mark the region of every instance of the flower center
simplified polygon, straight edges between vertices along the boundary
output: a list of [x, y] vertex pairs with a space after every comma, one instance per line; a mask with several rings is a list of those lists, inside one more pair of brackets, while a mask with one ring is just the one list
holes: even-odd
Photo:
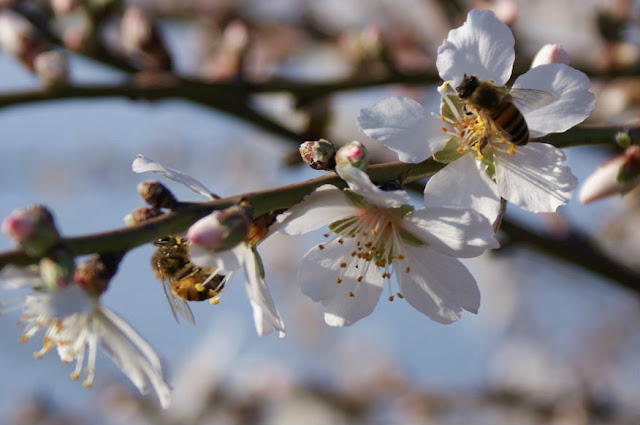
[[[349, 244], [351, 248], [348, 255], [340, 264], [339, 275], [336, 280], [336, 284], [341, 284], [347, 274], [356, 276], [356, 288], [348, 293], [350, 297], [354, 297], [360, 284], [364, 279], [371, 266], [382, 269], [382, 277], [387, 282], [390, 302], [393, 298], [390, 279], [395, 269], [402, 267], [402, 263], [406, 261], [402, 249], [398, 232], [397, 218], [383, 208], [370, 207], [361, 210], [360, 214], [333, 223], [328, 227], [335, 235], [327, 243]], [[410, 273], [410, 267], [404, 265], [406, 273]], [[325, 245], [321, 244], [317, 246], [321, 250], [325, 249]], [[331, 233], [325, 233], [324, 237], [329, 238]], [[397, 291], [397, 296], [402, 298], [401, 294]]]
[[440, 128], [444, 133], [452, 135], [455, 139], [459, 141], [458, 153], [463, 154], [470, 151], [474, 153], [478, 161], [483, 161], [484, 157], [483, 150], [495, 143], [510, 143], [508, 153], [512, 156], [515, 152], [515, 144], [511, 143], [505, 136], [505, 133], [496, 126], [492, 119], [480, 110], [465, 105], [459, 101], [457, 97], [445, 93], [442, 97], [442, 102], [440, 120], [448, 125]]

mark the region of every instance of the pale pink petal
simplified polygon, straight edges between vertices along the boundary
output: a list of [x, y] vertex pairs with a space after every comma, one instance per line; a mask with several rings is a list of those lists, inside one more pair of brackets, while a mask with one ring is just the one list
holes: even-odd
[[276, 309], [273, 299], [264, 279], [261, 262], [255, 250], [251, 248], [246, 244], [241, 244], [244, 246], [239, 249], [245, 274], [245, 288], [253, 310], [255, 324], [258, 335], [263, 336], [268, 334], [274, 331], [278, 331], [280, 337], [284, 337], [285, 334], [283, 321]]
[[284, 214], [278, 217], [277, 230], [289, 235], [293, 235], [305, 233], [315, 230], [338, 220], [358, 214], [359, 209], [354, 206], [343, 193], [341, 190], [331, 185], [323, 185], [309, 195], [301, 202], [295, 205]]
[[[339, 265], [349, 258], [351, 248], [346, 242], [344, 245], [336, 244], [329, 244], [321, 251], [317, 246], [308, 251], [303, 259], [298, 272], [297, 281], [301, 288], [303, 293], [316, 302], [321, 302], [324, 308], [326, 323], [332, 326], [348, 326], [369, 315], [375, 307], [382, 291], [383, 280], [380, 271], [373, 264], [368, 270], [364, 279], [358, 284], [357, 279], [359, 270], [352, 267], [347, 269], [341, 283], [336, 283], [342, 269]], [[349, 296], [350, 291], [354, 293], [353, 297]]]
[[477, 314], [480, 303], [480, 293], [474, 278], [462, 263], [455, 258], [424, 248], [407, 245], [406, 254], [410, 267], [409, 272], [402, 270], [396, 273], [401, 293], [406, 301], [415, 308], [435, 321], [446, 324], [454, 322], [460, 318], [463, 310]]
[[499, 244], [494, 238], [493, 228], [487, 218], [471, 210], [459, 208], [434, 207], [418, 210], [406, 216], [402, 227], [435, 250], [448, 255], [464, 258], [479, 256], [487, 249], [498, 248]]
[[245, 243], [242, 243], [232, 249], [220, 251], [214, 251], [208, 250], [197, 245], [191, 245], [189, 249], [189, 256], [192, 263], [200, 267], [214, 267], [224, 272], [229, 272], [240, 269], [242, 265], [241, 260]]
[[439, 73], [443, 80], [448, 81], [455, 89], [462, 81], [465, 73], [469, 75], [474, 74], [481, 80], [493, 80], [499, 85], [505, 85], [511, 75], [515, 55], [514, 48], [515, 41], [510, 29], [491, 12], [472, 9], [469, 13], [466, 21], [461, 27], [451, 30], [447, 38], [438, 49], [436, 64]]
[[384, 99], [371, 107], [361, 110], [358, 116], [358, 120], [361, 131], [368, 136], [382, 143], [397, 153], [401, 161], [412, 163], [420, 162], [444, 148], [451, 136], [444, 133], [440, 130], [442, 123], [421, 105], [417, 102], [405, 97], [397, 96]]
[[567, 203], [577, 185], [577, 179], [568, 167], [562, 165], [565, 159], [564, 153], [553, 146], [543, 143], [532, 142], [524, 146], [518, 146], [514, 155], [508, 155], [506, 145], [494, 145], [494, 157], [496, 172], [496, 179], [500, 195], [507, 200], [528, 211], [535, 212], [554, 212], [558, 207]]
[[137, 173], [152, 172], [160, 174], [174, 181], [182, 184], [194, 192], [208, 198], [214, 198], [210, 190], [208, 189], [201, 183], [192, 177], [172, 168], [164, 166], [157, 162], [138, 154], [132, 165], [132, 170]]
[[589, 92], [590, 84], [589, 78], [582, 72], [562, 63], [554, 63], [535, 67], [517, 78], [513, 86], [515, 88], [532, 89], [544, 91], [554, 95], [555, 101], [536, 109], [531, 110], [521, 109], [527, 123], [532, 138], [537, 138], [549, 133], [563, 132], [585, 120], [593, 111], [595, 104], [595, 98], [593, 93]]
[[485, 216], [491, 223], [495, 223], [500, 211], [500, 198], [496, 184], [488, 176], [485, 171], [486, 166], [475, 159], [473, 155], [466, 154], [446, 166], [430, 178], [425, 187], [424, 196], [424, 207], [439, 206], [470, 208]]
[[367, 174], [363, 171], [354, 167], [336, 167], [336, 171], [340, 177], [346, 181], [350, 189], [357, 194], [365, 198], [365, 200], [371, 204], [381, 207], [389, 208], [393, 208], [408, 204], [410, 199], [407, 193], [401, 190], [387, 191], [382, 190], [372, 183]]

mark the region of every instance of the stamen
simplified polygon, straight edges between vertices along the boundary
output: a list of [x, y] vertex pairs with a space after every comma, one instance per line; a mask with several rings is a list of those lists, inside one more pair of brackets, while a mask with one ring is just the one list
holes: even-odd
[[320, 244], [319, 243], [318, 247], [320, 250], [324, 250], [325, 249], [324, 245]]
[[396, 295], [399, 297], [397, 298], [403, 299], [404, 297], [399, 291]]
[[350, 291], [349, 293], [349, 297], [353, 298], [355, 296], [353, 291]]
[[196, 283], [194, 287], [199, 292], [203, 292], [205, 290], [205, 286], [204, 285], [200, 283]]
[[211, 305], [216, 305], [220, 303], [220, 298], [218, 296], [214, 296], [214, 297], [209, 298], [209, 301]]
[[391, 294], [388, 298], [388, 301], [392, 302], [394, 300], [394, 296], [392, 295]]
[[510, 155], [514, 155], [516, 151], [516, 145], [512, 143], [511, 143], [509, 148], [508, 150], [508, 154]]

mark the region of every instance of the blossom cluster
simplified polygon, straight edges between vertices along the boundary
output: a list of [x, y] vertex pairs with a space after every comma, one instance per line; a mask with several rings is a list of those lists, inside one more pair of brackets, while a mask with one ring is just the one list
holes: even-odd
[[[418, 203], [399, 184], [393, 188], [377, 186], [366, 173], [369, 157], [363, 144], [355, 141], [336, 150], [327, 140], [307, 142], [299, 149], [305, 161], [315, 169], [334, 170], [342, 183], [322, 185], [287, 210], [255, 216], [250, 204], [244, 201], [201, 218], [190, 227], [184, 236], [175, 236], [175, 246], [161, 251], [156, 265], [169, 260], [178, 273], [158, 272], [160, 278], [168, 277], [165, 288], [171, 307], [192, 321], [187, 301], [205, 298], [217, 303], [237, 272], [241, 271], [259, 336], [276, 331], [283, 337], [286, 329], [268, 287], [258, 245], [275, 231], [294, 236], [324, 228], [324, 239], [303, 255], [295, 281], [305, 295], [323, 306], [325, 322], [331, 326], [348, 326], [371, 314], [384, 291], [389, 302], [400, 298], [432, 320], [446, 324], [458, 320], [464, 311], [478, 313], [482, 296], [475, 279], [459, 259], [475, 257], [499, 246], [495, 236], [506, 201], [531, 212], [552, 212], [569, 201], [577, 183], [560, 149], [537, 140], [548, 133], [563, 132], [586, 119], [595, 107], [587, 76], [568, 65], [568, 56], [557, 45], [543, 49], [531, 68], [508, 88], [515, 57], [512, 31], [491, 12], [471, 11], [462, 27], [452, 30], [438, 50], [437, 67], [441, 79], [439, 108], [433, 111], [406, 97], [390, 97], [362, 110], [357, 119], [363, 133], [394, 150], [402, 162], [417, 163], [429, 158], [442, 163], [442, 169], [430, 178]], [[79, 376], [88, 350], [86, 385], [92, 381], [98, 342], [142, 392], [153, 386], [164, 407], [169, 403], [170, 395], [157, 354], [129, 325], [98, 302], [107, 285], [83, 278], [80, 267], [58, 268], [51, 280], [45, 258], [56, 263], [59, 237], [49, 224], [33, 220], [33, 215], [19, 212], [6, 219], [2, 229], [41, 260], [39, 266], [16, 273], [2, 272], [6, 283], [33, 289], [21, 304], [25, 340], [46, 328], [39, 356], [54, 347], [64, 362], [75, 360], [78, 365], [71, 376]], [[140, 192], [151, 208], [129, 218], [134, 225], [181, 205], [159, 182], [141, 184]], [[139, 155], [132, 165], [136, 173], [154, 172], [179, 183], [210, 200], [218, 198], [207, 187], [190, 176]], [[173, 284], [189, 277], [195, 293], [187, 293]], [[637, 168], [637, 149], [626, 154], [625, 163]]]

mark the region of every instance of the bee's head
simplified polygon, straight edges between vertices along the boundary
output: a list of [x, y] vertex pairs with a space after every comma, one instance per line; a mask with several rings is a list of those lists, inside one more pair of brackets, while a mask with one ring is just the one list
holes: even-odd
[[458, 95], [461, 99], [465, 99], [469, 98], [472, 94], [479, 86], [479, 82], [477, 77], [474, 75], [467, 76], [466, 73], [462, 82], [457, 88], [456, 86], [456, 91]]

